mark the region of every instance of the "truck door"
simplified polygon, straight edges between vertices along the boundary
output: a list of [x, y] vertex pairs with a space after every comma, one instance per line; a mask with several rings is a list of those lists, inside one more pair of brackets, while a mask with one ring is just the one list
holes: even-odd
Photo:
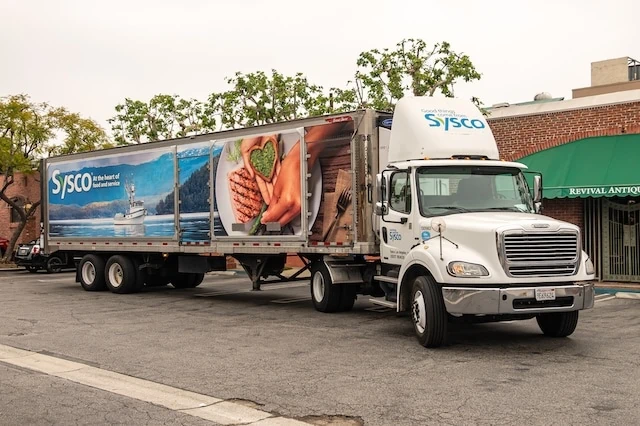
[[386, 202], [386, 212], [381, 217], [380, 224], [381, 250], [382, 262], [400, 265], [408, 253], [416, 242], [411, 217], [412, 210], [418, 207], [412, 205], [412, 185], [411, 172], [407, 170], [385, 171], [385, 177], [388, 188], [388, 198]]

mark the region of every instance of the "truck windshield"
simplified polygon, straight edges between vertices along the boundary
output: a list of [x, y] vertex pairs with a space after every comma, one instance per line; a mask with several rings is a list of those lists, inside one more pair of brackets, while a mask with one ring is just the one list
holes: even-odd
[[508, 211], [534, 213], [533, 201], [529, 191], [528, 185], [521, 171], [516, 168], [465, 166], [424, 167], [417, 170], [417, 183], [419, 190], [419, 205], [422, 216], [428, 217], [465, 212]]

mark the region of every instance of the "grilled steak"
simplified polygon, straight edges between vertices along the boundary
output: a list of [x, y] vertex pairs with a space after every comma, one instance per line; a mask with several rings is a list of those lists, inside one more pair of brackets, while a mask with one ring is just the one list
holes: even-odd
[[235, 215], [237, 221], [241, 223], [246, 223], [257, 216], [260, 212], [263, 202], [261, 194], [255, 179], [251, 177], [245, 168], [241, 168], [232, 172], [228, 176], [231, 202]]

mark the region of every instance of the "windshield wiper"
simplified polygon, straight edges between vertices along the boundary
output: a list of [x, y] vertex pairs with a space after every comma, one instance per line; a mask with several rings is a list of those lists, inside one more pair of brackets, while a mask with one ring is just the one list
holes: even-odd
[[519, 208], [514, 206], [515, 207], [493, 207], [481, 209], [479, 210], [484, 211], [510, 211], [523, 212], [527, 212], [527, 210], [523, 210]]
[[428, 207], [429, 210], [433, 209], [437, 209], [454, 210], [462, 212], [469, 212], [471, 211], [463, 207], [451, 206], [432, 206]]

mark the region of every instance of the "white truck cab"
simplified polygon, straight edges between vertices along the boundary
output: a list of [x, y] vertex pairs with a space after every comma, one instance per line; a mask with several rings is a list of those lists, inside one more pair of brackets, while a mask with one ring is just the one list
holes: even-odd
[[386, 165], [377, 176], [378, 201], [375, 210], [380, 241], [380, 264], [375, 278], [385, 290], [387, 300], [396, 303], [398, 312], [410, 310], [418, 340], [426, 347], [439, 346], [445, 341], [448, 321], [494, 321], [535, 318], [545, 335], [568, 336], [576, 329], [579, 310], [592, 308], [594, 303], [594, 270], [592, 262], [582, 249], [580, 231], [577, 226], [539, 214], [542, 196], [541, 176], [535, 174], [533, 195], [525, 178], [526, 165], [500, 160], [496, 143], [490, 128], [480, 110], [470, 102], [450, 98], [408, 97], [399, 101], [394, 112], [388, 147]]

